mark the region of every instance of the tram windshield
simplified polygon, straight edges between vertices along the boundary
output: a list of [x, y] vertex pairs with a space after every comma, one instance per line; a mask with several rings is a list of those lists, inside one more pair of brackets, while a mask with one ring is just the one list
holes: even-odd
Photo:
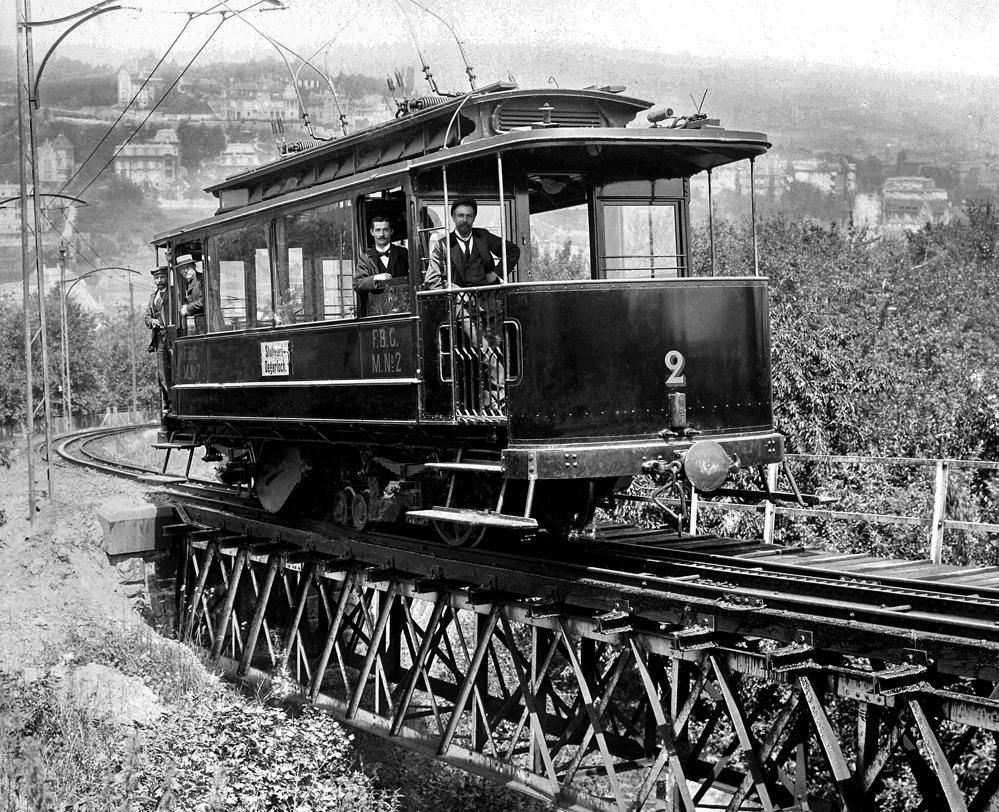
[[686, 264], [682, 248], [683, 216], [682, 198], [677, 199], [676, 181], [635, 180], [601, 183], [579, 175], [532, 175], [528, 177], [532, 263], [521, 279], [525, 281], [562, 281], [594, 278], [623, 279], [670, 278], [679, 276]]

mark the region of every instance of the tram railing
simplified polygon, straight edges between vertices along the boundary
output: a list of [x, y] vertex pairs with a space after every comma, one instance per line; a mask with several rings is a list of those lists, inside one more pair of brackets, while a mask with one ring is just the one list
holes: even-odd
[[516, 323], [506, 320], [503, 290], [498, 288], [457, 289], [448, 290], [448, 323], [440, 327], [441, 379], [451, 382], [454, 417], [458, 420], [472, 422], [504, 420], [508, 413], [506, 399], [507, 385], [519, 375]]
[[[701, 510], [763, 513], [763, 542], [773, 543], [776, 535], [776, 517], [817, 518], [835, 521], [844, 521], [926, 528], [926, 558], [938, 564], [943, 561], [947, 531], [965, 531], [974, 533], [999, 534], [999, 523], [983, 521], [968, 521], [949, 517], [948, 500], [957, 484], [953, 476], [955, 472], [999, 471], [999, 462], [948, 458], [920, 458], [841, 455], [789, 454], [785, 457], [792, 463], [806, 464], [855, 465], [920, 468], [932, 473], [932, 488], [926, 488], [927, 495], [933, 495], [927, 511], [920, 515], [907, 515], [782, 504], [749, 505], [723, 501], [711, 501], [695, 494], [690, 508], [689, 531], [696, 534], [699, 521], [698, 514]], [[771, 485], [776, 485], [779, 465], [771, 465], [768, 472]]]

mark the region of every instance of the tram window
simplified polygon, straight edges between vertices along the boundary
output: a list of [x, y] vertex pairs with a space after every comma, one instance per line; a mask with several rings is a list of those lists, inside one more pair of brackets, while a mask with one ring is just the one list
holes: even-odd
[[254, 327], [273, 325], [273, 308], [269, 252], [267, 246], [267, 230], [265, 225], [257, 224], [215, 235], [211, 238], [210, 263], [213, 279], [209, 283], [209, 327], [211, 331], [228, 331]]
[[531, 254], [532, 260], [524, 281], [561, 281], [587, 279], [591, 277], [590, 262], [589, 207], [585, 204], [530, 215], [532, 249]]
[[576, 175], [530, 175], [528, 179], [531, 241], [531, 265], [523, 276], [524, 281], [561, 281], [591, 278], [590, 258], [589, 209], [587, 187], [583, 179]]
[[355, 315], [352, 281], [354, 268], [352, 208], [349, 200], [338, 202], [279, 218], [277, 225], [279, 302], [278, 319], [283, 323], [349, 318]]
[[678, 208], [676, 204], [643, 204], [635, 202], [617, 202], [603, 201], [601, 211], [604, 240], [604, 272], [607, 279], [666, 278], [677, 277], [683, 259], [678, 252]]
[[[361, 289], [355, 290], [359, 316], [378, 316], [412, 312], [413, 307], [408, 258], [407, 196], [401, 185], [362, 196], [358, 204], [358, 226], [359, 232], [358, 258]], [[380, 227], [379, 234], [384, 238], [386, 222], [391, 228], [390, 245], [403, 251], [382, 248], [390, 252], [387, 265], [375, 258], [376, 244], [374, 225], [377, 221]], [[380, 281], [373, 291], [369, 286], [373, 284], [367, 277], [383, 272], [392, 274], [390, 279]]]

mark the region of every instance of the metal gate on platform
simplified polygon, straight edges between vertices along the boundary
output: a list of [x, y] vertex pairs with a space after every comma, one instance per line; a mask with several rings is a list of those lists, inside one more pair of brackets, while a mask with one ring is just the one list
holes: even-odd
[[919, 788], [922, 810], [991, 810], [999, 807], [996, 749], [999, 715], [996, 686], [988, 681], [939, 677], [915, 649], [907, 662], [888, 664], [869, 657], [846, 657], [817, 649], [805, 631], [782, 643], [757, 627], [743, 635], [715, 633], [710, 616], [690, 611], [682, 623], [651, 627], [626, 609], [597, 613], [421, 574], [303, 550], [276, 541], [205, 528], [186, 533], [180, 630], [184, 639], [201, 644], [228, 673], [253, 681], [283, 680], [301, 700], [314, 702], [358, 728], [512, 786], [560, 808], [594, 810], [877, 810], [901, 775]]

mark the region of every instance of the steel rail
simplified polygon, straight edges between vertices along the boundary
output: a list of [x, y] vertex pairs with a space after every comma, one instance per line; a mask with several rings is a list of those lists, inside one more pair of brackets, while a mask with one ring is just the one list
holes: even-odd
[[[810, 628], [820, 636], [822, 646], [852, 652], [865, 645], [856, 635], [869, 634], [871, 641], [894, 648], [932, 648], [938, 657], [950, 658], [947, 649], [960, 650], [959, 661], [978, 653], [978, 668], [999, 674], [999, 590], [934, 582], [931, 589], [924, 582], [668, 548], [673, 534], [623, 527], [623, 536], [609, 541], [599, 539], [576, 542], [568, 555], [566, 544], [528, 542], [501, 549], [460, 549], [443, 547], [418, 536], [379, 531], [360, 533], [320, 521], [277, 517], [254, 506], [234, 489], [202, 482], [163, 484], [181, 506], [205, 510], [219, 521], [235, 523], [314, 549], [329, 548], [379, 566], [409, 567], [424, 577], [437, 568], [450, 577], [468, 577], [473, 584], [506, 592], [519, 599], [556, 597], [580, 611], [605, 612], [618, 607], [639, 626], [676, 625], [690, 606], [702, 614], [727, 617], [724, 627], [734, 634], [755, 629], [759, 636], [788, 640], [796, 629]], [[84, 448], [90, 442], [137, 427], [78, 432], [62, 440], [58, 452], [67, 459], [112, 474], [134, 478], [156, 472], [103, 457]], [[79, 442], [81, 453], [74, 455], [68, 447]]]
[[952, 614], [926, 612], [918, 618], [883, 607], [884, 595], [873, 582], [865, 601], [842, 601], [832, 607], [829, 600], [808, 595], [808, 582], [797, 582], [799, 592], [770, 593], [762, 605], [745, 605], [745, 587], [717, 582], [699, 583], [688, 574], [661, 576], [591, 567], [587, 563], [538, 558], [525, 549], [519, 552], [449, 548], [410, 537], [378, 533], [359, 533], [338, 527], [331, 537], [329, 525], [319, 522], [288, 522], [258, 510], [234, 509], [188, 496], [184, 511], [208, 527], [218, 527], [250, 539], [279, 539], [296, 547], [355, 561], [358, 568], [388, 568], [412, 573], [415, 581], [437, 572], [470, 585], [481, 601], [510, 600], [529, 606], [536, 600], [559, 605], [562, 612], [596, 618], [624, 605], [633, 627], [667, 638], [690, 620], [710, 617], [717, 635], [753, 636], [791, 643], [802, 630], [814, 634], [816, 648], [852, 655], [875, 652], [888, 662], [905, 662], [913, 649], [924, 652], [943, 671], [957, 675], [999, 679], [999, 626]]

